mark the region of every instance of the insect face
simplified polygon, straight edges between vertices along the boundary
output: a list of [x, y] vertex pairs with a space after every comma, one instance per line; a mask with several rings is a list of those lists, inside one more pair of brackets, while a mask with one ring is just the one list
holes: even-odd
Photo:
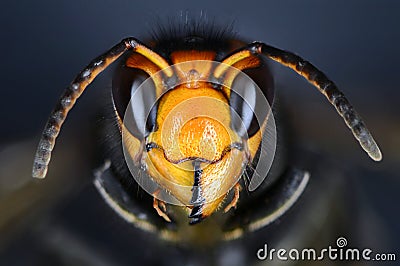
[[[262, 135], [266, 128], [268, 113], [273, 127], [273, 119], [266, 99], [253, 80], [239, 70], [231, 67], [225, 70], [225, 77], [221, 83], [214, 75], [215, 70], [222, 66], [219, 62], [208, 60], [196, 60], [192, 57], [190, 61], [180, 62], [171, 66], [172, 77], [168, 80], [162, 76], [165, 69], [153, 75], [134, 90], [124, 118], [118, 120], [122, 122], [125, 159], [132, 170], [139, 165], [146, 169], [160, 190], [167, 190], [176, 201], [166, 198], [152, 188], [147, 187], [141, 179], [136, 181], [160, 201], [187, 206], [191, 223], [196, 223], [209, 216], [219, 207], [229, 191], [236, 186], [246, 167], [250, 164], [261, 145]], [[151, 105], [145, 105], [142, 96], [147, 92], [158, 97]], [[256, 98], [263, 98], [263, 111], [256, 114], [255, 109]], [[258, 128], [249, 136], [248, 131], [252, 124], [255, 119]], [[265, 161], [270, 166], [272, 158]], [[276, 134], [272, 128], [269, 134]], [[273, 150], [268, 157], [273, 158]], [[154, 118], [149, 118], [154, 112]]]
[[[188, 32], [181, 36], [153, 42], [150, 48], [134, 38], [127, 38], [93, 61], [80, 73], [65, 91], [45, 126], [34, 161], [33, 176], [40, 178], [45, 177], [56, 138], [69, 111], [85, 89], [98, 74], [123, 55], [128, 54], [114, 79], [113, 94], [114, 116], [118, 126], [118, 132], [122, 145], [124, 157], [111, 158], [111, 167], [123, 159], [132, 174], [126, 175], [115, 169], [116, 174], [123, 179], [135, 178], [138, 184], [154, 197], [153, 206], [159, 215], [171, 222], [166, 210], [166, 203], [183, 205], [187, 210], [190, 223], [194, 224], [209, 216], [219, 208], [230, 191], [235, 191], [232, 201], [225, 206], [226, 211], [236, 206], [241, 188], [238, 181], [247, 174], [248, 167], [257, 175], [250, 176], [246, 188], [251, 191], [258, 187], [266, 176], [274, 157], [276, 136], [274, 120], [269, 104], [273, 103], [273, 88], [271, 75], [265, 60], [269, 58], [293, 70], [302, 76], [321, 92], [336, 109], [362, 147], [372, 159], [379, 161], [382, 157], [380, 150], [360, 117], [336, 85], [311, 63], [290, 52], [281, 50], [263, 43], [256, 42], [246, 45], [238, 40], [217, 35], [211, 38]], [[295, 189], [290, 189], [291, 193], [282, 192], [283, 197], [277, 197], [277, 211], [270, 215], [270, 219], [264, 218], [248, 227], [259, 228], [282, 215], [298, 198], [307, 183], [308, 175], [296, 173], [293, 177]], [[123, 217], [127, 217], [126, 211], [112, 198], [122, 198], [117, 190], [109, 194], [102, 186], [97, 185], [103, 196]], [[135, 173], [140, 169], [147, 175], [141, 177]], [[143, 222], [135, 216], [126, 220]], [[148, 224], [142, 228], [152, 228]]]

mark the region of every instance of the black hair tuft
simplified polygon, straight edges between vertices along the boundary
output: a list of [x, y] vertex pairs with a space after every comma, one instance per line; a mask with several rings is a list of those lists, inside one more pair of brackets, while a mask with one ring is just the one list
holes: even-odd
[[188, 12], [182, 12], [180, 16], [176, 17], [170, 17], [166, 19], [158, 19], [152, 28], [151, 33], [152, 42], [150, 44], [153, 50], [165, 57], [169, 58], [171, 52], [179, 50], [212, 50], [217, 52], [217, 56], [221, 56], [226, 55], [229, 51], [226, 50], [227, 47], [231, 47], [231, 41], [237, 39], [236, 33], [233, 30], [233, 22], [223, 25], [217, 22], [215, 18], [210, 19], [201, 12], [200, 17], [196, 18], [188, 15]]

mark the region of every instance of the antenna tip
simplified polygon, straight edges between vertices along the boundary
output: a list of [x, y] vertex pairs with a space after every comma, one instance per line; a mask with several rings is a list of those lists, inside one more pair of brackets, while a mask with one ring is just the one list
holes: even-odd
[[44, 179], [47, 173], [48, 168], [47, 165], [42, 164], [35, 162], [33, 166], [32, 172], [32, 176], [33, 178]]
[[374, 152], [369, 153], [369, 155], [373, 160], [378, 162], [382, 160], [383, 157], [381, 152], [379, 148], [377, 146], [376, 149]]

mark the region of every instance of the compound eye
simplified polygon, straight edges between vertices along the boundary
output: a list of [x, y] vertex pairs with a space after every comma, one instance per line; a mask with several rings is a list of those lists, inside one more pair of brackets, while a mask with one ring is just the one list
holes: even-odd
[[257, 86], [248, 76], [243, 74], [239, 74], [235, 79], [232, 84], [229, 103], [231, 107], [231, 128], [236, 132], [243, 138], [247, 138], [252, 136], [258, 131], [259, 127], [257, 120], [254, 114], [256, 103], [256, 94]]
[[[157, 107], [155, 104], [156, 100], [156, 96], [154, 84], [152, 81], [145, 82], [150, 76], [142, 70], [131, 68], [124, 66], [120, 66], [116, 72], [113, 79], [113, 103], [121, 120], [122, 120], [130, 133], [138, 139], [143, 139], [156, 128], [156, 119]], [[141, 85], [145, 83], [145, 88]]]

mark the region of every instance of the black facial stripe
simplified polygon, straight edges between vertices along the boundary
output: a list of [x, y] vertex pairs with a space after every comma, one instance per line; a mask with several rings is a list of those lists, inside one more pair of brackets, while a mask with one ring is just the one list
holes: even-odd
[[200, 167], [201, 162], [197, 160], [196, 159], [193, 163], [194, 171], [194, 183], [192, 189], [192, 198], [190, 202], [192, 205], [193, 203], [193, 208], [191, 212], [188, 217], [189, 218], [191, 219], [189, 224], [194, 224], [199, 222], [203, 219], [202, 215], [203, 213], [202, 212], [204, 205], [205, 200], [202, 196], [202, 190], [200, 184], [201, 176], [203, 171]]
[[200, 181], [203, 170], [200, 168], [200, 164], [201, 162], [197, 160], [196, 159], [193, 163], [194, 171], [194, 181], [192, 189], [192, 198], [190, 202], [192, 204], [196, 206], [198, 205], [202, 205], [204, 203], [204, 199], [201, 194], [201, 192]]

